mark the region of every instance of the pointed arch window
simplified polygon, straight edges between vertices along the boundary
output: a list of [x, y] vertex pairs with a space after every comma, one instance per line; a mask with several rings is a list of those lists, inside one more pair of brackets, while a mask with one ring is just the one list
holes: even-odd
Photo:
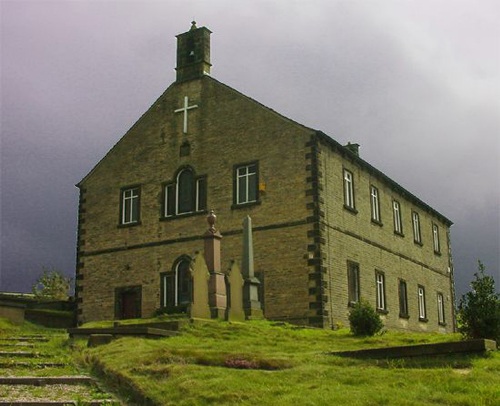
[[167, 218], [182, 215], [203, 212], [206, 210], [206, 176], [196, 176], [194, 170], [190, 167], [185, 167], [178, 171], [174, 181], [164, 185], [164, 210], [163, 217]]
[[171, 272], [168, 272], [161, 274], [161, 307], [178, 311], [186, 311], [188, 306], [192, 301], [192, 278], [190, 268], [191, 259], [187, 256], [182, 256], [174, 262]]

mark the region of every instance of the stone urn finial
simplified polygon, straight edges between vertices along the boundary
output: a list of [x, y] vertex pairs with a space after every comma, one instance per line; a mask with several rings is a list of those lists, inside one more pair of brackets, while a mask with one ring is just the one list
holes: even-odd
[[209, 213], [207, 217], [207, 221], [209, 225], [209, 230], [211, 233], [215, 233], [216, 231], [215, 224], [217, 216], [216, 217], [215, 212], [212, 208]]

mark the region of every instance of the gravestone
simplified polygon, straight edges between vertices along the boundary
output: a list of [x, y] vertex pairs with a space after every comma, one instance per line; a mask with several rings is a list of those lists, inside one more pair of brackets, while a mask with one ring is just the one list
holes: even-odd
[[200, 253], [197, 253], [191, 263], [191, 270], [193, 285], [193, 300], [190, 307], [190, 318], [202, 318], [209, 319], [211, 315], [209, 304], [209, 293], [208, 291], [210, 276], [207, 265], [203, 257]]
[[245, 313], [243, 307], [243, 294], [244, 280], [240, 269], [235, 261], [234, 261], [227, 275], [227, 279], [229, 287], [228, 292], [228, 297], [227, 320], [230, 321], [245, 321]]
[[252, 221], [249, 215], [243, 220], [243, 250], [242, 273], [244, 279], [243, 296], [243, 305], [245, 313], [247, 319], [263, 318], [263, 313], [258, 293], [260, 284], [260, 280], [255, 277], [254, 270], [253, 238], [252, 233]]

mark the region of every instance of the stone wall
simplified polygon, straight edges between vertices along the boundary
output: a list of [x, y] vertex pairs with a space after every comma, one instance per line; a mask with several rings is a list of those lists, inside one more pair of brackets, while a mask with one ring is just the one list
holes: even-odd
[[[388, 327], [435, 331], [453, 330], [452, 291], [447, 220], [337, 144], [316, 136], [316, 131], [303, 127], [209, 77], [171, 85], [151, 107], [80, 184], [77, 284], [79, 322], [114, 318], [116, 288], [141, 287], [141, 316], [151, 316], [160, 305], [160, 274], [171, 271], [176, 259], [202, 250], [207, 211], [168, 218], [163, 215], [163, 185], [172, 181], [180, 168], [190, 166], [197, 176], [207, 176], [207, 209], [214, 209], [218, 217], [217, 228], [222, 234], [222, 271], [230, 270], [233, 260], [240, 264], [242, 256], [242, 219], [249, 214], [252, 218], [254, 227], [255, 272], [262, 279], [263, 293], [262, 302], [265, 317], [330, 328], [338, 322], [347, 324], [347, 260], [359, 263], [361, 276], [361, 296], [375, 303], [375, 270], [383, 272], [386, 278], [387, 313], [383, 316]], [[259, 198], [256, 204], [234, 206], [234, 166], [252, 162], [258, 162]], [[140, 187], [140, 224], [120, 227], [120, 190], [132, 186]], [[356, 213], [344, 209], [342, 169], [348, 168], [354, 176]], [[399, 277], [407, 281], [410, 318], [399, 318], [397, 287]], [[375, 185], [380, 193], [381, 221], [378, 225], [370, 220], [370, 185]], [[420, 323], [416, 312], [418, 283], [426, 288], [428, 322]], [[394, 234], [392, 215], [392, 199], [400, 201], [403, 215], [403, 236]], [[423, 245], [416, 245], [412, 239], [411, 210], [416, 210], [420, 215]], [[442, 292], [446, 302], [445, 327], [437, 324], [436, 293]], [[434, 253], [432, 243], [432, 223], [439, 225], [441, 249], [439, 255]], [[183, 106], [186, 96], [193, 108], [189, 110], [186, 133], [183, 127], [183, 113], [173, 112]]]
[[[329, 322], [333, 325], [340, 323], [348, 325], [348, 314], [347, 261], [359, 264], [361, 297], [376, 307], [376, 271], [383, 273], [385, 277], [386, 312], [381, 315], [387, 328], [408, 328], [415, 330], [451, 332], [454, 328], [452, 276], [450, 270], [451, 263], [448, 236], [448, 221], [414, 199], [411, 195], [385, 180], [378, 171], [372, 170], [350, 154], [340, 152], [334, 147], [323, 144], [318, 147], [318, 159], [323, 175], [321, 181], [321, 196], [324, 202], [321, 221], [324, 226], [323, 264], [327, 273], [325, 286], [329, 300], [326, 308], [330, 317]], [[344, 208], [343, 169], [347, 169], [353, 174], [355, 203], [355, 211]], [[407, 282], [409, 318], [400, 318], [398, 289], [400, 278]], [[372, 185], [378, 189], [380, 205], [381, 222], [372, 222], [370, 191]], [[418, 285], [425, 287], [427, 322], [420, 322], [418, 316]], [[396, 199], [401, 205], [403, 233], [399, 234], [394, 232], [393, 209], [392, 203]], [[412, 211], [419, 213], [422, 244], [414, 243], [412, 219]], [[438, 324], [437, 307], [437, 292], [443, 294], [445, 305], [445, 325]], [[434, 252], [432, 224], [439, 225], [440, 253]]]
[[[312, 131], [281, 116], [211, 78], [204, 78], [172, 85], [80, 184], [81, 191], [77, 286], [80, 322], [113, 315], [114, 289], [120, 286], [142, 286], [142, 315], [150, 315], [159, 306], [160, 274], [171, 270], [174, 262], [181, 255], [190, 255], [203, 249], [202, 235], [206, 229], [205, 212], [165, 219], [162, 215], [163, 184], [172, 180], [179, 168], [189, 165], [196, 173], [207, 177], [207, 208], [215, 210], [218, 216], [217, 227], [223, 235], [222, 246], [223, 268], [230, 269], [230, 261], [240, 261], [242, 253], [242, 220], [247, 214], [252, 217], [254, 226], [255, 268], [265, 278], [264, 299], [267, 317], [293, 318], [307, 323], [309, 304], [307, 289], [307, 226], [306, 165], [305, 146]], [[233, 206], [233, 165], [258, 161], [259, 179], [259, 203], [240, 207]], [[121, 188], [134, 185], [140, 186], [141, 200], [140, 225], [125, 227], [119, 225]], [[188, 132], [183, 134], [182, 114], [173, 112], [182, 104], [186, 95], [197, 108], [189, 111]], [[191, 154], [180, 157], [180, 146], [188, 141]]]

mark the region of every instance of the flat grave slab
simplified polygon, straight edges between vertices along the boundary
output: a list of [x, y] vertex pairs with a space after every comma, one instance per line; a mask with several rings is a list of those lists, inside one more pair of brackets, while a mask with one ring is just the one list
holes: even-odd
[[141, 336], [153, 338], [156, 337], [168, 337], [178, 335], [178, 332], [155, 328], [138, 326], [124, 326], [104, 328], [72, 328], [67, 330], [70, 337], [77, 336], [88, 336], [96, 334], [109, 334], [115, 336]]
[[404, 346], [388, 347], [369, 349], [351, 351], [331, 352], [330, 355], [359, 358], [399, 358], [425, 356], [444, 355], [462, 353], [482, 353], [488, 351], [492, 351], [497, 349], [496, 341], [484, 339], [477, 339], [475, 340], [468, 340], [464, 341], [414, 345]]

